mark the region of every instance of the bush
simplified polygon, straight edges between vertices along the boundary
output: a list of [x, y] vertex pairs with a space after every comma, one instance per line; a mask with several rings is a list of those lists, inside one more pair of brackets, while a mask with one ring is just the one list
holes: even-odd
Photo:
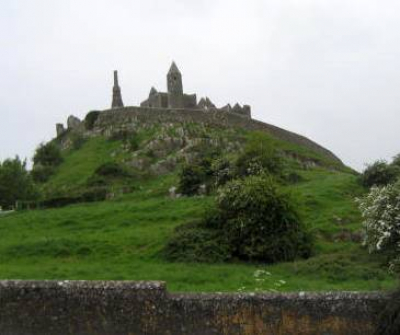
[[0, 163], [0, 206], [3, 209], [8, 209], [13, 208], [17, 200], [26, 201], [32, 200], [36, 198], [38, 194], [35, 188], [31, 177], [29, 173], [26, 169], [26, 161], [22, 161], [17, 157], [14, 159], [8, 159]]
[[170, 260], [205, 262], [223, 261], [235, 258], [246, 260], [268, 262], [289, 261], [299, 257], [309, 257], [312, 251], [313, 241], [311, 236], [305, 229], [295, 207], [295, 203], [290, 195], [280, 190], [274, 180], [270, 177], [263, 175], [259, 176], [252, 176], [229, 182], [223, 187], [219, 189], [215, 206], [207, 209], [201, 220], [195, 224], [189, 224], [177, 230], [167, 247], [165, 253]]
[[86, 116], [84, 121], [85, 129], [90, 130], [92, 130], [94, 127], [94, 125], [98, 118], [100, 114], [100, 112], [98, 111], [90, 111]]
[[390, 164], [382, 160], [378, 160], [372, 164], [368, 165], [361, 175], [361, 181], [362, 185], [369, 188], [373, 186], [380, 186], [387, 185], [391, 183], [395, 182], [399, 175], [399, 169], [396, 165]]
[[[227, 160], [218, 158], [221, 152], [216, 148], [210, 148], [202, 152], [197, 152], [195, 161], [189, 164], [183, 166], [179, 175], [179, 179], [178, 192], [184, 195], [190, 196], [195, 195], [200, 193], [200, 186], [205, 185], [207, 194], [211, 190], [213, 186], [219, 186], [219, 183], [223, 183], [227, 176], [222, 176], [228, 171], [222, 171], [230, 164]], [[198, 146], [195, 148], [203, 148], [203, 146]]]
[[125, 177], [130, 176], [129, 172], [127, 171], [125, 167], [117, 163], [113, 162], [108, 162], [101, 165], [95, 170], [95, 174], [99, 176], [112, 177]]
[[219, 230], [206, 229], [195, 225], [189, 224], [178, 228], [174, 233], [171, 239], [168, 243], [164, 251], [164, 255], [171, 261], [188, 262], [206, 262], [213, 263], [226, 261], [230, 259], [231, 252], [229, 244], [220, 232]]
[[50, 142], [46, 144], [42, 143], [36, 150], [35, 154], [33, 158], [34, 165], [51, 166], [58, 166], [63, 160], [59, 146], [55, 143], [54, 142]]
[[63, 207], [69, 205], [78, 203], [89, 202], [102, 201], [106, 199], [107, 195], [107, 188], [103, 187], [93, 187], [88, 189], [80, 190], [71, 194], [67, 194], [56, 196], [51, 197], [44, 200], [40, 202], [40, 207], [47, 208], [52, 208]]
[[365, 237], [363, 242], [368, 248], [370, 253], [376, 252], [384, 254], [388, 257], [391, 271], [397, 269], [400, 264], [400, 186], [400, 181], [396, 184], [379, 187], [373, 186], [368, 194], [363, 198], [357, 200], [364, 220], [363, 224], [365, 231]]
[[305, 229], [295, 206], [295, 202], [289, 194], [281, 191], [275, 181], [270, 177], [262, 175], [248, 177], [242, 180], [234, 180], [219, 190], [217, 198], [218, 217], [213, 224], [218, 228], [223, 230], [234, 248], [233, 255], [241, 259], [268, 262], [289, 261], [299, 257], [310, 257], [312, 249], [312, 237]]
[[239, 156], [236, 162], [237, 175], [243, 177], [243, 176], [256, 175], [265, 173], [269, 173], [278, 176], [282, 174], [283, 166], [283, 162], [279, 152], [275, 149], [273, 141], [269, 136], [263, 133], [256, 132], [251, 134], [247, 141], [244, 151]]
[[206, 178], [206, 174], [202, 166], [194, 165], [185, 165], [182, 169], [179, 175], [178, 193], [189, 196], [195, 195], [199, 193], [200, 186], [204, 183]]

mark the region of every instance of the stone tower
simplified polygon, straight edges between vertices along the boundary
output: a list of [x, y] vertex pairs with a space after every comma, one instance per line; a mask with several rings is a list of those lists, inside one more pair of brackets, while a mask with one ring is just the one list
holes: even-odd
[[183, 90], [182, 77], [181, 73], [175, 63], [173, 61], [167, 76], [168, 99], [168, 108], [184, 108], [184, 99]]
[[124, 107], [122, 99], [121, 92], [118, 82], [118, 72], [116, 71], [114, 71], [114, 82], [113, 91], [112, 104], [112, 108]]

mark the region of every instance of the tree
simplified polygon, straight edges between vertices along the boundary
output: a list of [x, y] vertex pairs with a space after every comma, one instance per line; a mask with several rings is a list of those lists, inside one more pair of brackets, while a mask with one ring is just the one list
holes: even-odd
[[50, 142], [46, 144], [41, 143], [36, 150], [33, 159], [34, 165], [31, 173], [34, 181], [37, 183], [43, 183], [47, 181], [55, 171], [55, 169], [63, 160], [60, 148], [55, 142]]
[[400, 154], [397, 154], [397, 155], [393, 157], [393, 159], [391, 163], [391, 165], [396, 167], [400, 169]]
[[33, 159], [34, 165], [50, 166], [54, 167], [60, 164], [63, 160], [61, 153], [61, 151], [57, 144], [53, 142], [48, 142], [50, 143], [44, 144], [42, 143], [36, 150], [35, 154]]
[[380, 187], [374, 186], [366, 196], [357, 200], [361, 212], [364, 220], [363, 225], [365, 232], [365, 237], [363, 242], [368, 248], [370, 253], [379, 253], [388, 255], [390, 267], [393, 271], [400, 263], [400, 181], [399, 183]]
[[380, 186], [387, 185], [391, 183], [395, 182], [399, 175], [399, 169], [396, 165], [390, 164], [383, 160], [379, 160], [371, 164], [366, 167], [361, 176], [361, 181], [364, 186], [369, 188], [373, 186]]
[[26, 168], [26, 161], [21, 161], [18, 156], [13, 159], [8, 159], [1, 163], [0, 164], [0, 206], [4, 209], [8, 209], [12, 208], [17, 200], [31, 200], [35, 198], [36, 193], [35, 188], [30, 175]]

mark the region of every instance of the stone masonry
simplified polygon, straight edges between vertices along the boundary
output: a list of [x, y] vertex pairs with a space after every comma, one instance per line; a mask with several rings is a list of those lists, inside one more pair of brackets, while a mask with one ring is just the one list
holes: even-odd
[[153, 86], [151, 89], [148, 98], [140, 104], [141, 107], [152, 108], [158, 108], [181, 109], [193, 110], [197, 109], [204, 110], [219, 110], [222, 112], [230, 112], [238, 114], [251, 119], [251, 109], [249, 105], [240, 106], [237, 102], [233, 108], [229, 104], [221, 108], [217, 108], [208, 97], [202, 98], [197, 102], [197, 94], [185, 94], [183, 88], [182, 75], [175, 62], [173, 62], [167, 74], [167, 92], [158, 92]]
[[72, 281], [0, 281], [0, 334], [5, 335], [173, 335], [361, 335], [373, 335], [376, 327], [379, 313], [385, 306], [388, 297], [379, 293], [355, 293], [349, 292], [258, 294], [249, 293], [215, 294], [168, 294], [164, 282]]
[[112, 104], [112, 108], [117, 108], [124, 107], [124, 105], [122, 99], [121, 90], [118, 81], [118, 75], [117, 71], [114, 71], [114, 84], [113, 89]]
[[[314, 150], [341, 164], [341, 160], [331, 152], [318, 144], [305, 137], [266, 123], [251, 118], [251, 107], [247, 105], [240, 106], [237, 102], [233, 107], [229, 104], [219, 108], [207, 97], [202, 98], [197, 102], [197, 94], [185, 94], [183, 88], [182, 75], [176, 64], [173, 62], [167, 74], [167, 86], [168, 92], [158, 92], [153, 86], [150, 91], [149, 97], [138, 106], [124, 107], [121, 94], [121, 90], [118, 81], [118, 73], [114, 70], [114, 79], [112, 109], [101, 111], [91, 130], [85, 130], [85, 122], [73, 116], [68, 117], [67, 130], [75, 132], [83, 132], [85, 136], [91, 136], [97, 134], [106, 134], [120, 130], [134, 130], [139, 124], [150, 124], [171, 123], [175, 124], [196, 123], [211, 126], [234, 128], [252, 131], [264, 131], [279, 139]], [[59, 122], [56, 126], [58, 137], [66, 131]]]

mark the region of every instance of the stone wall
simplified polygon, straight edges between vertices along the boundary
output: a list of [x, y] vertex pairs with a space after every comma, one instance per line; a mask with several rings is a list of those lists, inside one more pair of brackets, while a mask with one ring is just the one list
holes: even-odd
[[223, 335], [273, 335], [322, 335], [373, 334], [378, 314], [383, 307], [386, 298], [378, 293], [353, 293], [253, 294], [168, 294], [163, 282], [121, 282], [71, 281], [67, 282], [45, 281], [0, 281], [0, 334], [5, 335], [138, 335], [145, 334], [164, 335]]
[[127, 107], [116, 110], [106, 110], [101, 113], [95, 125], [95, 129], [98, 133], [107, 132], [123, 129], [135, 129], [135, 125], [139, 124], [180, 123], [189, 123], [193, 122], [213, 126], [239, 128], [249, 130], [265, 131], [278, 138], [316, 151], [341, 164], [343, 162], [330, 151], [305, 137], [272, 125], [232, 113], [215, 110], [178, 109], [145, 108], [141, 107]]

